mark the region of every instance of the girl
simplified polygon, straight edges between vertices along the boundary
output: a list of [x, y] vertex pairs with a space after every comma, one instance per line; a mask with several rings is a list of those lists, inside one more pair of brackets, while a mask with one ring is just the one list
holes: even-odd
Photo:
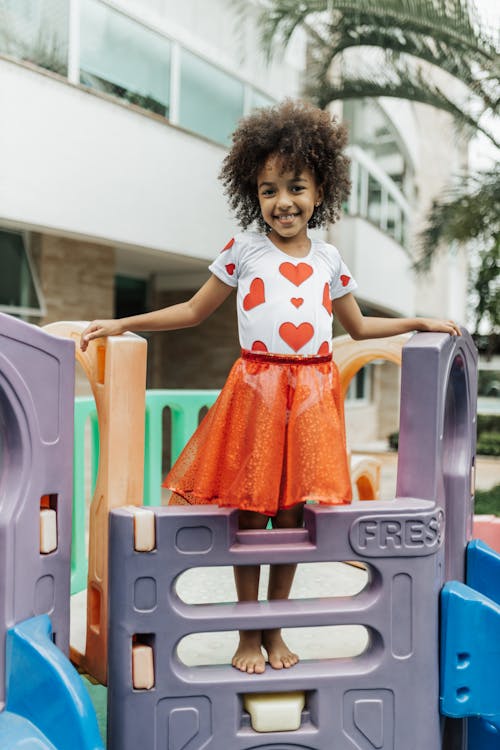
[[[336, 221], [349, 189], [348, 161], [343, 152], [346, 142], [346, 130], [332, 121], [328, 113], [305, 103], [288, 100], [274, 107], [259, 110], [240, 121], [220, 175], [232, 208], [244, 231], [229, 242], [209, 268], [213, 275], [190, 300], [164, 309], [124, 319], [92, 321], [82, 335], [81, 347], [84, 351], [91, 339], [133, 331], [171, 330], [195, 326], [207, 318], [236, 289], [239, 333], [242, 355], [233, 366], [222, 392], [166, 478], [164, 485], [173, 491], [171, 502], [239, 507], [240, 529], [265, 529], [270, 517], [274, 528], [300, 527], [305, 500], [328, 504], [350, 503], [351, 489], [345, 443], [343, 408], [338, 373], [332, 358], [332, 312], [354, 340], [383, 337], [419, 330], [461, 334], [455, 322], [423, 318], [401, 319], [363, 317], [353, 294], [357, 286], [335, 247], [308, 237], [308, 229]], [[264, 647], [270, 666], [277, 669], [292, 667], [299, 659], [284, 643], [280, 629], [240, 632], [240, 642], [231, 664], [241, 671], [261, 674], [265, 668]], [[257, 601], [260, 566], [241, 566], [234, 569], [238, 601]], [[273, 565], [270, 570], [268, 599], [288, 599], [296, 565]], [[259, 231], [247, 231], [254, 222]]]

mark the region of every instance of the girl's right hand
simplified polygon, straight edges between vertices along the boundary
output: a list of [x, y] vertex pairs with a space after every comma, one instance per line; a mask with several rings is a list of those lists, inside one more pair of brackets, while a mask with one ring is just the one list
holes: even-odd
[[97, 338], [118, 335], [122, 334], [126, 330], [123, 324], [123, 321], [118, 319], [112, 319], [108, 320], [95, 320], [91, 322], [81, 334], [80, 343], [80, 347], [82, 351], [86, 350], [90, 341]]

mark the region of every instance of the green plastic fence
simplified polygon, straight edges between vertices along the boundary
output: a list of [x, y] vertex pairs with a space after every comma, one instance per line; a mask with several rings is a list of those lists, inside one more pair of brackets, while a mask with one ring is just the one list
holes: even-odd
[[[171, 451], [172, 463], [176, 460], [186, 443], [197, 427], [201, 409], [211, 406], [219, 395], [219, 390], [146, 390], [145, 429], [144, 493], [143, 498], [144, 505], [157, 506], [161, 504], [162, 460], [162, 448], [164, 441], [162, 416], [165, 408], [171, 409]], [[97, 476], [99, 451], [99, 433], [97, 415], [94, 399], [90, 397], [75, 399], [74, 474], [71, 576], [71, 593], [75, 594], [87, 587], [87, 571], [85, 482], [87, 461], [90, 460], [91, 489], [93, 493]], [[90, 419], [90, 455], [85, 457], [85, 427]]]

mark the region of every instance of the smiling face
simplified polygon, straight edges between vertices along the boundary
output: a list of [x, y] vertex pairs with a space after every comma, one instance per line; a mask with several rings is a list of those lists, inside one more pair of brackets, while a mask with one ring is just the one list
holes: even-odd
[[323, 195], [321, 187], [317, 185], [314, 175], [310, 169], [306, 168], [299, 172], [293, 171], [283, 171], [282, 160], [277, 155], [271, 155], [258, 173], [257, 182], [258, 197], [263, 219], [270, 228], [269, 238], [279, 246], [300, 249], [308, 249], [307, 226], [316, 206], [321, 203]]

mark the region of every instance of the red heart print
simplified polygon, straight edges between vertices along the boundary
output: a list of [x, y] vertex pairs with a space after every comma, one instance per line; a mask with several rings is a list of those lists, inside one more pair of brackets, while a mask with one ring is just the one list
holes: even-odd
[[234, 263], [230, 263], [225, 266], [225, 267], [228, 274], [232, 276], [234, 272], [235, 268], [235, 264]]
[[264, 283], [261, 278], [258, 277], [253, 279], [250, 285], [250, 290], [243, 300], [243, 306], [244, 310], [248, 311], [265, 302], [265, 292]]
[[313, 269], [309, 264], [301, 263], [295, 265], [289, 262], [284, 262], [279, 267], [280, 273], [289, 281], [294, 285], [299, 286], [313, 274]]
[[266, 347], [265, 343], [259, 340], [257, 340], [252, 343], [251, 351], [255, 351], [268, 352], [267, 345]]
[[329, 342], [327, 341], [323, 341], [320, 346], [318, 350], [317, 354], [322, 356], [326, 355], [330, 353], [330, 349]]
[[323, 298], [322, 303], [330, 316], [332, 313], [332, 302], [330, 297], [329, 288], [329, 284], [325, 283], [323, 291]]
[[341, 282], [343, 287], [347, 286], [351, 278], [350, 276], [345, 275], [341, 275], [340, 278]]
[[225, 246], [222, 250], [221, 252], [223, 252], [230, 249], [233, 245], [235, 241], [235, 240], [233, 237]]
[[305, 322], [297, 326], [290, 322], [284, 322], [279, 329], [279, 335], [287, 345], [295, 351], [299, 351], [304, 345], [310, 341], [314, 334], [314, 328], [310, 323]]
[[292, 297], [290, 300], [293, 305], [297, 308], [298, 308], [303, 304], [304, 300], [303, 298], [298, 298]]

